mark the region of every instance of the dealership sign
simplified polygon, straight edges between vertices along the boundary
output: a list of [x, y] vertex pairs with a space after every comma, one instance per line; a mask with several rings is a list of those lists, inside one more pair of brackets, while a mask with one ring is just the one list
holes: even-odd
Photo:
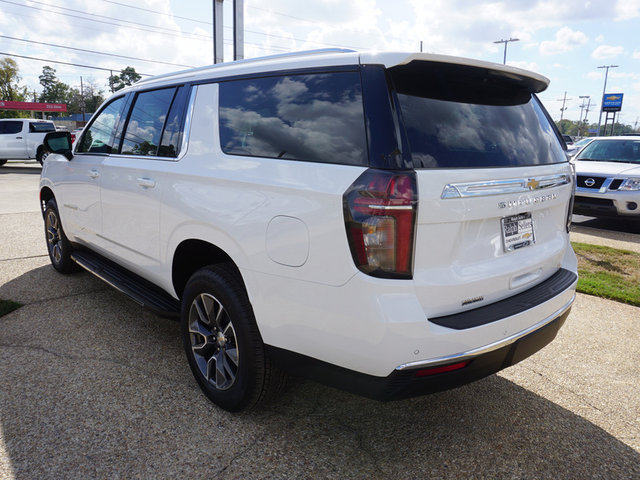
[[603, 97], [602, 110], [606, 112], [617, 112], [621, 110], [623, 95], [622, 93], [616, 93], [614, 94], [605, 94]]
[[0, 110], [17, 110], [32, 111], [55, 112], [67, 112], [67, 104], [47, 103], [30, 102], [10, 101], [0, 101]]

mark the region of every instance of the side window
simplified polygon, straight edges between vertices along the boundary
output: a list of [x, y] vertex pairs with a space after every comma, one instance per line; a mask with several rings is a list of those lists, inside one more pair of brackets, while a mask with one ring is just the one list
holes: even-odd
[[157, 156], [164, 125], [167, 120], [176, 89], [174, 87], [138, 93], [128, 121], [120, 154], [129, 155]]
[[54, 124], [50, 122], [29, 122], [29, 131], [33, 133], [42, 133], [47, 132], [56, 131]]
[[221, 82], [219, 92], [220, 137], [222, 150], [228, 154], [290, 159], [316, 162], [361, 165], [367, 165], [367, 148], [360, 76], [358, 72], [340, 72], [321, 74], [293, 75]]
[[0, 134], [16, 134], [22, 132], [23, 122], [21, 121], [4, 121], [0, 123]]
[[177, 157], [182, 140], [183, 127], [182, 124], [184, 117], [185, 109], [188, 98], [191, 89], [182, 85], [178, 90], [173, 101], [165, 126], [157, 156], [168, 157]]
[[103, 153], [107, 154], [111, 153], [113, 133], [122, 113], [125, 103], [125, 97], [119, 97], [107, 105], [98, 115], [88, 128], [84, 131], [79, 144], [76, 149], [76, 153]]

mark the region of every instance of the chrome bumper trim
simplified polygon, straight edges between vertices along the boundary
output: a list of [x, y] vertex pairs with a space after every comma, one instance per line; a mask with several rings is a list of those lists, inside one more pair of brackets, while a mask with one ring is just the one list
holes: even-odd
[[469, 359], [491, 352], [512, 344], [518, 340], [544, 327], [551, 322], [565, 313], [571, 307], [576, 297], [575, 292], [570, 301], [557, 311], [548, 317], [528, 328], [499, 341], [464, 352], [437, 358], [406, 363], [395, 368], [398, 371], [436, 366]]

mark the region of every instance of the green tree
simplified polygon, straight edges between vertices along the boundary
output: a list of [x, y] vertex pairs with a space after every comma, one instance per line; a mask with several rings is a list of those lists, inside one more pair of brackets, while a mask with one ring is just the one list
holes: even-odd
[[133, 67], [128, 67], [121, 70], [120, 75], [111, 75], [109, 78], [109, 86], [112, 91], [117, 91], [127, 86], [129, 86], [141, 79], [141, 75], [138, 74]]
[[39, 98], [39, 102], [54, 103], [67, 103], [70, 93], [70, 86], [58, 80], [55, 74], [56, 70], [54, 68], [47, 66], [43, 66], [42, 75], [39, 76], [40, 83], [43, 87], [43, 91]]
[[[12, 59], [6, 57], [0, 60], [0, 100], [11, 101], [26, 101], [28, 93], [27, 87], [20, 86], [19, 83], [21, 79], [17, 63]], [[0, 118], [25, 117], [30, 116], [25, 112], [4, 110], [0, 110]]]
[[83, 83], [82, 90], [79, 87], [71, 88], [68, 100], [68, 113], [82, 113], [83, 102], [84, 100], [84, 111], [87, 113], [95, 113], [98, 108], [104, 100], [103, 92], [93, 80], [89, 80]]

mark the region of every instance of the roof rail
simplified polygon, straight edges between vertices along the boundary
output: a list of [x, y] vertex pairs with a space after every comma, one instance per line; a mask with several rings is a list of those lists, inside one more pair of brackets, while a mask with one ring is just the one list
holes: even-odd
[[300, 56], [308, 56], [335, 53], [351, 53], [356, 52], [356, 50], [344, 48], [324, 48], [304, 51], [290, 52], [234, 61], [210, 65], [163, 74], [139, 80], [135, 84], [139, 84], [146, 83], [150, 81], [188, 73], [196, 73], [202, 71], [224, 66], [250, 63], [281, 58], [288, 58]]

